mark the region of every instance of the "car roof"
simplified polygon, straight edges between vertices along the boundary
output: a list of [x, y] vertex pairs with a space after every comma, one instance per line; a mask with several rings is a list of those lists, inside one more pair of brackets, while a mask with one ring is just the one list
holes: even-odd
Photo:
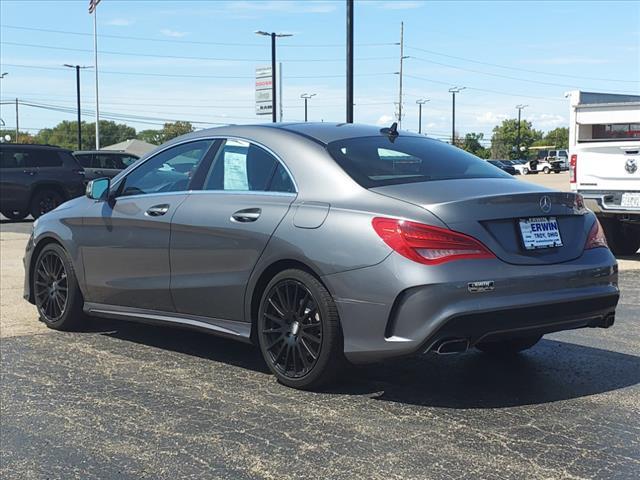
[[121, 150], [79, 150], [72, 153], [77, 154], [94, 154], [96, 153], [109, 155], [112, 154], [116, 154], [120, 155], [124, 154], [132, 156], [138, 157], [138, 155], [126, 152], [127, 151]]
[[[387, 134], [380, 132], [383, 127], [363, 124], [335, 123], [324, 122], [302, 122], [298, 123], [281, 123], [245, 125], [236, 125], [200, 130], [191, 135], [195, 138], [204, 137], [211, 135], [230, 135], [244, 133], [249, 135], [257, 129], [264, 131], [266, 129], [273, 129], [295, 134], [306, 138], [322, 145], [326, 145], [334, 141], [357, 137], [378, 136], [382, 136]], [[399, 136], [420, 136], [420, 135], [404, 131], [399, 131]], [[421, 136], [423, 139], [428, 137]]]
[[65, 148], [54, 145], [44, 144], [32, 144], [10, 143], [0, 143], [0, 147], [11, 147], [28, 148], [32, 148], [52, 150], [60, 150], [70, 152], [72, 150]]

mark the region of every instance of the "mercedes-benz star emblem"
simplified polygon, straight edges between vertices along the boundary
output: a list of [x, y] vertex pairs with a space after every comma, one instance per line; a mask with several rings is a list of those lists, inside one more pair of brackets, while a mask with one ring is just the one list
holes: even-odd
[[545, 195], [540, 198], [540, 202], [539, 203], [541, 210], [545, 213], [546, 213], [550, 212], [551, 208], [551, 201], [550, 197]]
[[628, 159], [626, 162], [625, 166], [625, 170], [630, 174], [632, 174], [636, 172], [638, 168], [637, 162], [636, 159]]

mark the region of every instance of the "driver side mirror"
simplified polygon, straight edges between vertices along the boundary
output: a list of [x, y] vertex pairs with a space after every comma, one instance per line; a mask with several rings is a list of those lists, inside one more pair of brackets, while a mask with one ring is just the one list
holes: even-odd
[[107, 199], [110, 185], [110, 179], [106, 178], [101, 178], [92, 180], [87, 184], [86, 191], [86, 196], [91, 199], [96, 200], [103, 201]]

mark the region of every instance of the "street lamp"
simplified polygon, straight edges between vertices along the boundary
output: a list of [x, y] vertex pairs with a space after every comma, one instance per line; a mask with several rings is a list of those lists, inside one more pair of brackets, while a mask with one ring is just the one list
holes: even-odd
[[452, 129], [451, 144], [455, 146], [455, 99], [456, 93], [458, 93], [466, 88], [467, 87], [453, 87], [449, 89], [449, 92], [452, 93]]
[[528, 107], [528, 105], [520, 104], [514, 108], [518, 109], [518, 114], [517, 133], [517, 137], [516, 141], [517, 145], [517, 152], [518, 158], [520, 158], [520, 154], [521, 132], [521, 112], [524, 108]]
[[4, 78], [7, 74], [8, 76], [8, 72], [3, 72], [5, 73], [0, 74], [0, 79]]
[[93, 68], [89, 66], [74, 65], [68, 64], [64, 64], [63, 67], [74, 68], [76, 71], [76, 78], [77, 100], [77, 128], [78, 146], [78, 150], [82, 150], [82, 144], [81, 121], [81, 111], [80, 88], [80, 69]]
[[307, 100], [317, 95], [315, 93], [313, 94], [304, 93], [300, 95], [300, 98], [304, 99], [304, 112], [305, 122], [309, 121], [308, 120], [308, 114], [307, 116], [308, 110], [308, 102], [309, 101]]
[[272, 80], [272, 120], [274, 123], [277, 121], [276, 96], [276, 38], [283, 37], [290, 37], [294, 35], [290, 34], [285, 34], [273, 32], [255, 31], [256, 34], [259, 35], [271, 37], [271, 58]]
[[418, 133], [422, 133], [422, 105], [430, 101], [429, 99], [419, 99], [415, 101], [418, 104], [419, 108], [419, 126]]

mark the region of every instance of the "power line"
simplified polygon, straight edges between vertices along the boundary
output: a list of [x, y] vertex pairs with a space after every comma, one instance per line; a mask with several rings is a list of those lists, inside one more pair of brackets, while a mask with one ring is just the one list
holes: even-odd
[[[241, 58], [225, 58], [192, 56], [165, 55], [134, 52], [123, 52], [117, 51], [99, 50], [98, 53], [103, 54], [139, 57], [162, 58], [189, 60], [220, 61], [231, 62], [252, 62], [250, 63], [265, 62], [264, 58], [257, 59]], [[0, 45], [8, 45], [21, 47], [46, 49], [53, 50], [93, 53], [93, 50], [67, 47], [61, 47], [37, 44], [32, 44], [1, 41]], [[340, 58], [324, 59], [313, 59], [306, 58], [304, 59], [292, 59], [282, 60], [289, 63], [324, 62], [324, 63], [337, 62], [343, 62], [344, 60]], [[356, 60], [361, 61], [374, 61], [395, 59], [395, 57], [363, 57]]]
[[587, 80], [602, 81], [626, 83], [640, 83], [640, 80], [625, 80], [605, 78], [592, 77], [563, 74], [555, 72], [547, 72], [522, 68], [517, 67], [513, 67], [492, 63], [480, 61], [474, 59], [446, 54], [418, 47], [407, 46], [406, 48], [444, 57], [456, 59], [473, 63], [500, 68], [509, 70], [518, 71], [543, 75], [558, 77], [573, 78]]
[[[508, 79], [518, 81], [543, 85], [567, 88], [580, 88], [575, 84], [560, 84], [551, 82], [547, 82], [510, 76], [461, 67], [445, 63], [430, 60], [414, 56], [409, 57], [412, 59], [442, 66], [449, 68], [495, 77]], [[628, 93], [628, 91], [618, 90], [610, 90], [608, 91], [619, 93]], [[586, 90], [586, 87], [582, 88]]]
[[[564, 101], [564, 99], [557, 98], [551, 97], [544, 97], [510, 93], [493, 90], [467, 86], [466, 88], [469, 90], [478, 91], [496, 94], [515, 97], [530, 98], [547, 101]], [[405, 76], [411, 78], [432, 83], [435, 83], [449, 86], [453, 83], [436, 80], [431, 79], [424, 77], [408, 74], [405, 74]]]
[[[112, 74], [116, 75], [139, 76], [164, 77], [173, 78], [194, 78], [217, 79], [255, 79], [255, 76], [251, 76], [247, 75], [241, 76], [199, 75], [195, 74], [166, 74], [151, 72], [127, 72], [119, 71], [101, 70], [100, 73]], [[3, 63], [3, 65], [18, 68], [35, 69], [57, 71], [61, 71], [66, 70], [62, 67], [57, 67], [41, 66], [18, 64]], [[328, 78], [343, 78], [345, 74], [333, 74], [321, 75], [293, 75], [285, 77], [288, 79], [305, 79]], [[394, 72], [381, 72], [379, 73], [362, 73], [356, 75], [361, 77], [370, 76], [394, 75]]]
[[[157, 38], [107, 34], [99, 34], [98, 38], [109, 38], [158, 42], [180, 44], [208, 45], [217, 46], [256, 47], [264, 47], [263, 43], [245, 43], [217, 42], [186, 40], [170, 39], [163, 39]], [[42, 28], [29, 27], [9, 25], [0, 25], [1, 28], [5, 28], [19, 30], [44, 32], [61, 34], [93, 37], [92, 33], [70, 31]], [[344, 48], [344, 44], [293, 44], [282, 45], [285, 48], [330, 48], [337, 47]], [[397, 43], [391, 42], [384, 43], [363, 43], [355, 44], [359, 47], [397, 46]]]

